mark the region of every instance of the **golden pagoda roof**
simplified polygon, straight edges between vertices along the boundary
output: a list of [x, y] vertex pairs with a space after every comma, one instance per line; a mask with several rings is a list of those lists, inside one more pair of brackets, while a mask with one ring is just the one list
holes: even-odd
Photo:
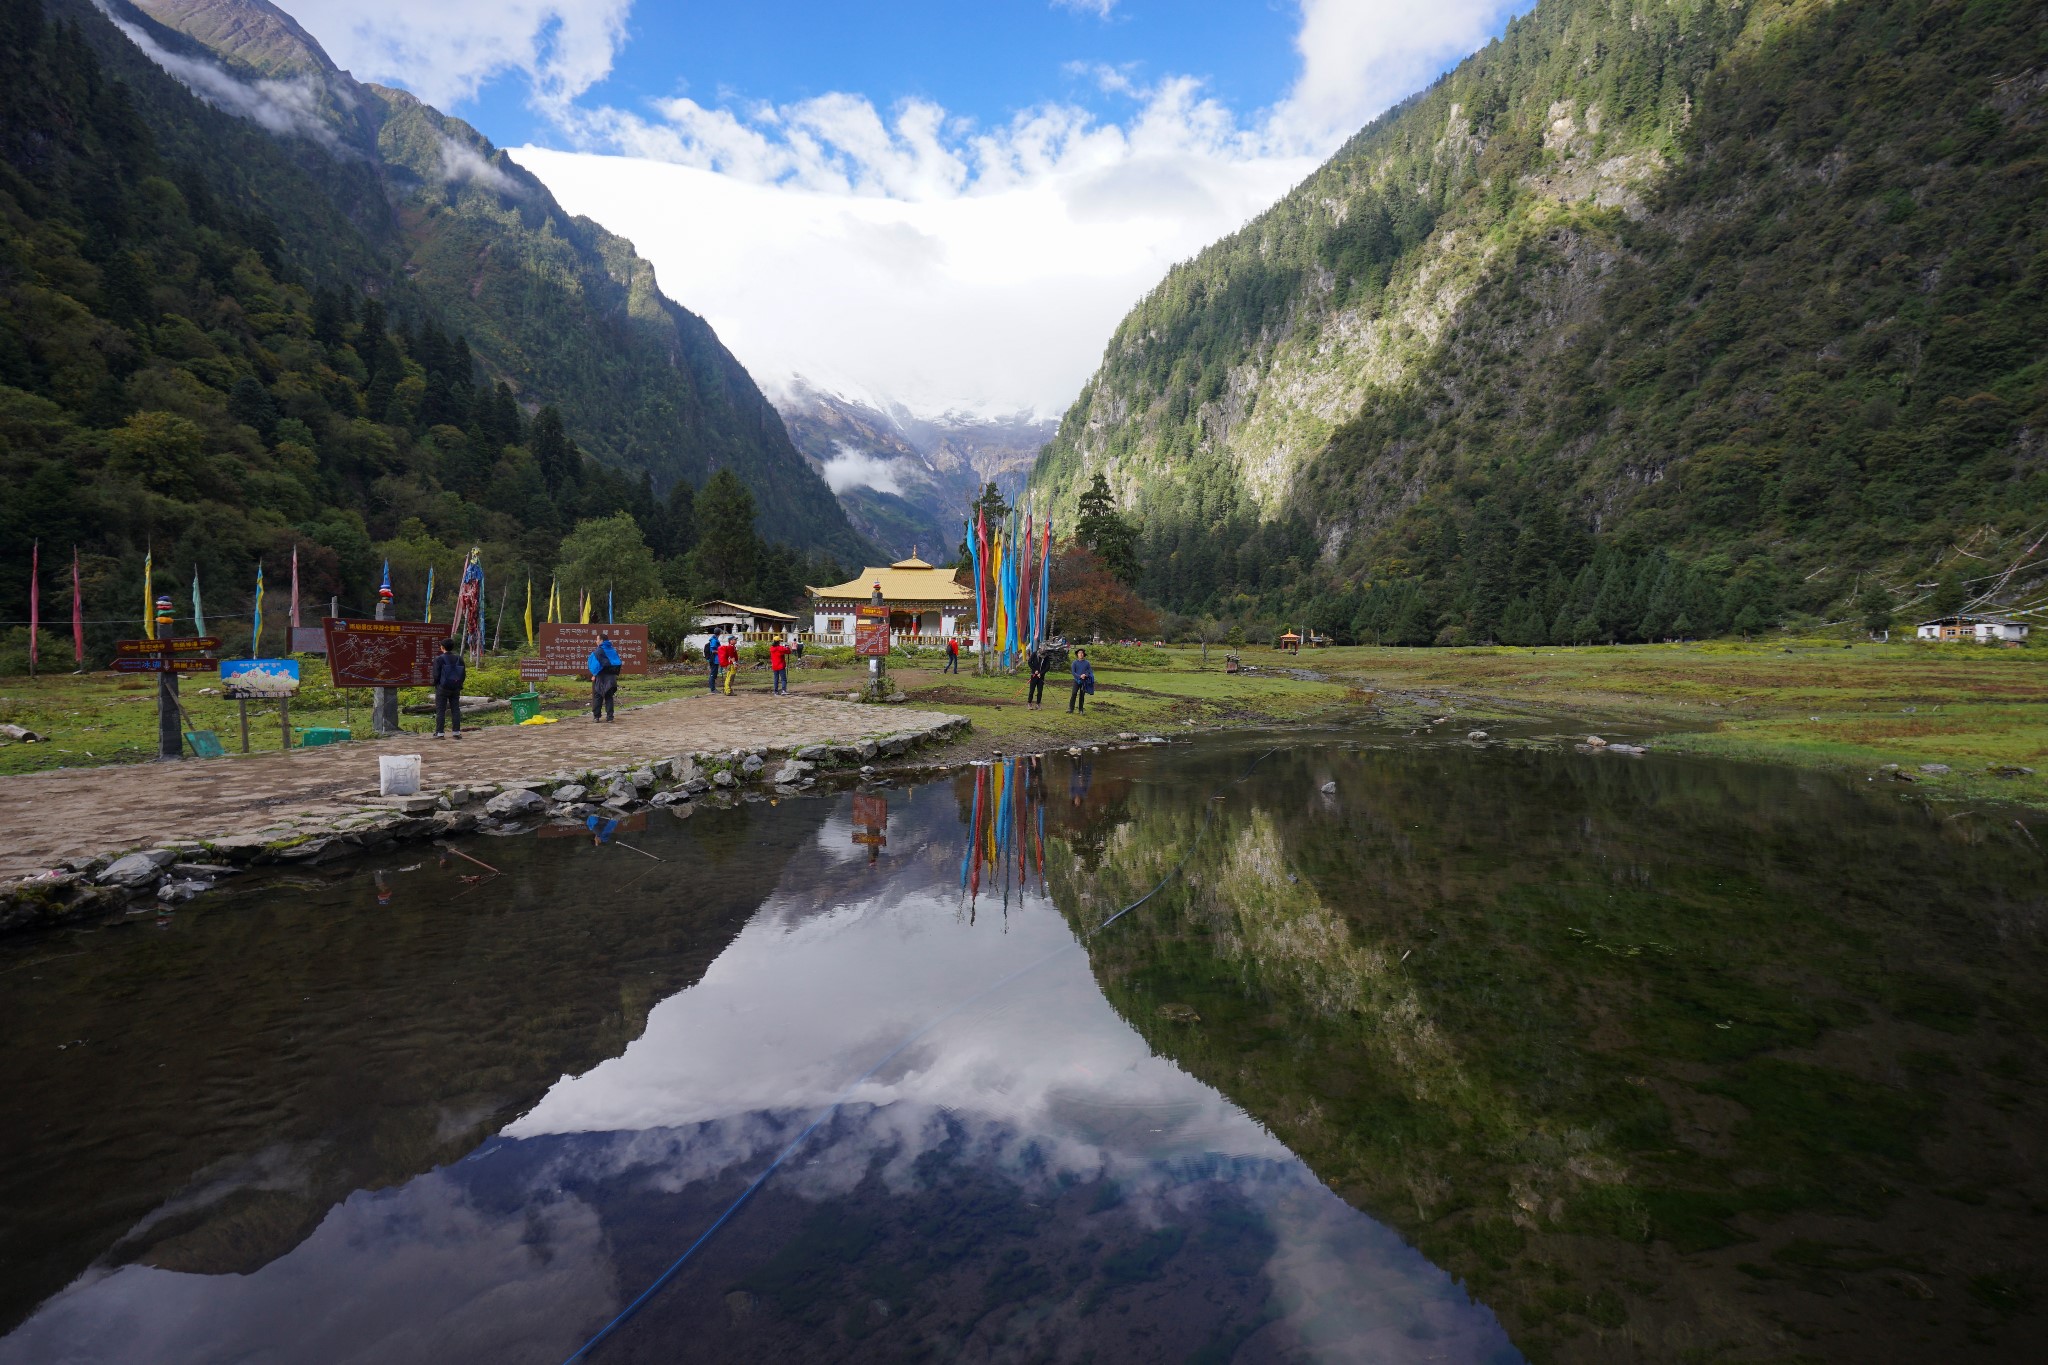
[[865, 602], [876, 584], [880, 583], [886, 603], [923, 602], [970, 604], [975, 600], [970, 588], [955, 581], [953, 570], [939, 568], [914, 557], [884, 567], [868, 566], [858, 577], [837, 585], [806, 587], [812, 598]]

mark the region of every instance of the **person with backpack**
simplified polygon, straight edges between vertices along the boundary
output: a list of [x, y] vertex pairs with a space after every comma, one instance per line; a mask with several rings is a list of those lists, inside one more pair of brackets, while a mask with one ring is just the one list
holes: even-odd
[[441, 652], [433, 661], [432, 678], [435, 706], [435, 738], [443, 738], [445, 719], [452, 714], [454, 737], [458, 740], [462, 737], [461, 692], [466, 680], [466, 668], [457, 639], [449, 638], [442, 641]]
[[1071, 668], [1073, 683], [1068, 712], [1085, 712], [1086, 699], [1095, 689], [1095, 680], [1092, 668], [1087, 659], [1085, 649], [1077, 649]]
[[709, 691], [717, 693], [720, 679], [719, 656], [720, 638], [717, 632], [713, 631], [709, 635], [703, 650], [707, 664]]
[[948, 661], [942, 672], [959, 673], [959, 643], [957, 637], [948, 637], [947, 646]]
[[732, 693], [733, 676], [737, 670], [738, 659], [736, 637], [729, 635], [718, 646], [718, 666], [723, 675], [723, 691], [729, 697]]
[[592, 681], [591, 709], [594, 723], [616, 720], [613, 713], [618, 677], [622, 667], [622, 658], [606, 632], [601, 632], [598, 646], [591, 651], [586, 662]]
[[787, 695], [788, 687], [787, 669], [789, 649], [784, 640], [778, 639], [771, 643], [769, 650], [769, 661], [772, 678], [772, 693], [776, 695]]

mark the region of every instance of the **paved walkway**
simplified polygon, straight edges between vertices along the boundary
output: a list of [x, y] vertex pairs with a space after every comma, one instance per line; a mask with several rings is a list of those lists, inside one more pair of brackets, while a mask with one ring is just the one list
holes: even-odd
[[755, 692], [727, 697], [697, 696], [620, 709], [616, 722], [600, 725], [578, 716], [545, 726], [494, 726], [474, 731], [459, 742], [419, 733], [313, 749], [0, 777], [0, 883], [38, 874], [59, 861], [187, 840], [212, 839], [347, 813], [377, 792], [379, 754], [419, 753], [426, 789], [512, 780], [693, 753], [848, 741], [944, 721], [942, 713]]

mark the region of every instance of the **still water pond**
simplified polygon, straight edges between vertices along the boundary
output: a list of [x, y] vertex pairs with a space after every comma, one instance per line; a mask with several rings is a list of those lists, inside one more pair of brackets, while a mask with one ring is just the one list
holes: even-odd
[[1310, 731], [981, 767], [912, 788], [645, 818], [615, 830], [463, 843], [468, 859], [431, 849], [240, 890], [178, 913], [1, 950], [0, 1362], [565, 1361], [700, 1361], [2009, 1360], [2043, 1334], [2044, 855], [2011, 811], [1933, 810], [1858, 782], [1758, 767]]

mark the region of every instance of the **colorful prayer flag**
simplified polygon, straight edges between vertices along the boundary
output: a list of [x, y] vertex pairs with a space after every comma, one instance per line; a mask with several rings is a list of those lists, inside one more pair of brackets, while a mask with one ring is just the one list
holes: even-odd
[[295, 544], [292, 551], [291, 572], [291, 598], [289, 614], [289, 625], [294, 631], [301, 627], [300, 605], [300, 586], [298, 552]]
[[196, 635], [205, 635], [206, 629], [204, 621], [199, 568], [196, 564], [192, 584], [192, 600]]
[[85, 657], [82, 609], [82, 594], [81, 579], [77, 549], [74, 546], [73, 583], [74, 596], [72, 618], [73, 626], [75, 662], [82, 666]]
[[153, 579], [153, 551], [146, 550], [143, 577], [143, 598], [144, 602], [143, 623], [145, 638], [152, 640], [157, 639], [153, 610], [154, 606]]
[[262, 563], [259, 561], [253, 607], [251, 657], [261, 657], [260, 641], [263, 627], [264, 574]]
[[534, 643], [533, 596], [533, 584], [530, 574], [527, 587], [524, 617], [526, 643], [530, 648]]

